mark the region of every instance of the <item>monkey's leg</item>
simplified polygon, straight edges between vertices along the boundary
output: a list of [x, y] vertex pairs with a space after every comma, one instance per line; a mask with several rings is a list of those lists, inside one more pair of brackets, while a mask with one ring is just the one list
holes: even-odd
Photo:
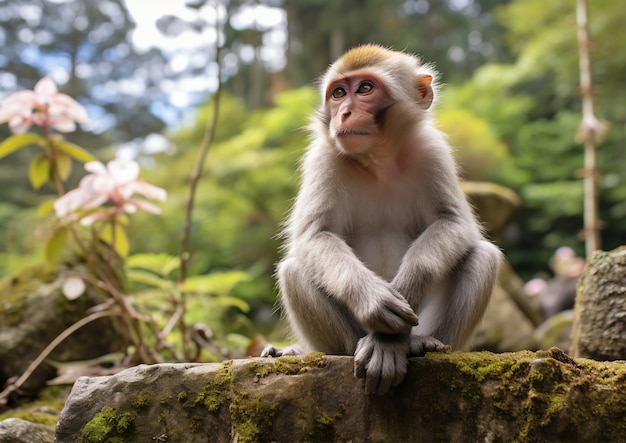
[[288, 258], [279, 264], [277, 273], [282, 305], [292, 332], [306, 351], [320, 351], [330, 354], [353, 355], [359, 338], [365, 334], [359, 326], [356, 320], [343, 305], [339, 304], [334, 298], [312, 282], [310, 277], [294, 258]]
[[436, 341], [454, 348], [459, 348], [468, 340], [472, 332], [482, 317], [487, 306], [497, 274], [501, 253], [497, 247], [488, 241], [481, 240], [471, 249], [469, 253], [460, 263], [452, 275], [448, 277], [446, 281], [429, 289], [429, 293], [422, 301], [422, 305], [418, 313], [420, 324], [412, 329], [412, 334], [419, 337], [411, 337], [411, 355], [422, 347], [421, 354], [431, 350], [441, 350], [441, 346]]

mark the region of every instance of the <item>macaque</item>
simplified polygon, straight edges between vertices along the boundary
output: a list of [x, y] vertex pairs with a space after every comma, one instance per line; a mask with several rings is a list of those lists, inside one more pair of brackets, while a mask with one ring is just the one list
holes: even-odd
[[455, 163], [445, 136], [436, 127], [430, 112], [436, 89], [436, 71], [414, 56], [375, 45], [364, 45], [349, 51], [329, 67], [321, 79], [321, 105], [311, 124], [312, 141], [302, 160], [302, 184], [284, 231], [286, 255], [276, 268], [283, 309], [291, 329], [300, 344], [282, 349], [268, 346], [262, 356], [294, 355], [307, 351], [321, 351], [329, 354], [354, 355], [354, 376], [364, 379], [365, 393], [383, 394], [403, 381], [410, 357], [463, 345], [483, 315], [493, 287], [501, 254], [498, 248], [485, 239], [460, 186]]

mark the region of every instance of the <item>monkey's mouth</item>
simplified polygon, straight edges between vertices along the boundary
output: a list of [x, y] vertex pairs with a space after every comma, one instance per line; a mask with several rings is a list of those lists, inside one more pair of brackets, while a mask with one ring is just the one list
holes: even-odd
[[348, 136], [356, 135], [357, 136], [366, 136], [370, 135], [370, 133], [366, 131], [360, 130], [355, 130], [343, 129], [345, 130], [341, 130], [337, 131], [336, 135], [337, 137]]

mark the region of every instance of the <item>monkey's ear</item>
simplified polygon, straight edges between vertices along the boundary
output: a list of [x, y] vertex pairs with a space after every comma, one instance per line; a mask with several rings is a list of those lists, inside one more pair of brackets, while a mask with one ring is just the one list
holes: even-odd
[[434, 97], [433, 90], [431, 85], [433, 78], [431, 75], [426, 74], [424, 75], [418, 75], [417, 80], [418, 104], [424, 109], [428, 109], [432, 105]]

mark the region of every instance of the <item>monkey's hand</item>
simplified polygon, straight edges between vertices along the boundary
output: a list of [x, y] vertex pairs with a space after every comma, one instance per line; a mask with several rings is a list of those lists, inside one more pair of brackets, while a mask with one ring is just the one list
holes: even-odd
[[368, 295], [366, 303], [357, 307], [355, 315], [359, 321], [366, 329], [384, 334], [408, 334], [413, 326], [418, 325], [418, 317], [403, 296], [388, 285], [379, 291]]
[[409, 335], [409, 348], [408, 355], [411, 357], [417, 357], [425, 355], [427, 352], [431, 352], [446, 351], [451, 349], [449, 345], [446, 345], [437, 339], [431, 336]]
[[354, 368], [354, 373], [357, 378], [364, 378], [365, 392], [369, 394], [385, 394], [392, 387], [396, 386], [402, 382], [407, 371], [407, 356], [409, 344], [408, 336], [399, 334], [391, 335], [375, 333], [370, 333], [359, 340], [355, 353]]
[[296, 345], [289, 346], [281, 349], [276, 347], [272, 345], [267, 345], [261, 353], [260, 357], [278, 357], [292, 355], [302, 355], [304, 354], [300, 346]]

